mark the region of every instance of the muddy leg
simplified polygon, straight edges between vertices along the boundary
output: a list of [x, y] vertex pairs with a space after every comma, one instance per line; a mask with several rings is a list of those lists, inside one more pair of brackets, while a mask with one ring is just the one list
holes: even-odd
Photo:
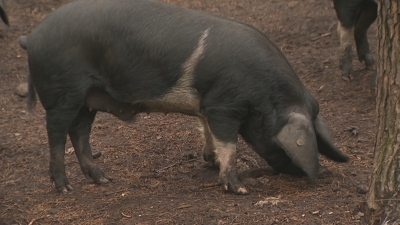
[[82, 107], [79, 112], [79, 113], [72, 123], [69, 129], [69, 135], [72, 143], [75, 150], [75, 153], [80, 163], [81, 169], [84, 174], [88, 179], [92, 179], [96, 183], [107, 183], [113, 179], [109, 177], [94, 163], [90, 145], [89, 140], [91, 129], [92, 124], [96, 115], [96, 111], [89, 111], [89, 109], [85, 107]]
[[351, 75], [353, 71], [352, 64], [352, 56], [351, 56], [353, 40], [353, 28], [345, 28], [339, 21], [338, 26], [338, 31], [340, 38], [341, 48], [340, 46], [341, 52], [341, 54], [339, 60], [339, 64], [341, 71], [342, 69], [342, 74], [343, 78], [347, 80], [351, 80], [352, 79]]

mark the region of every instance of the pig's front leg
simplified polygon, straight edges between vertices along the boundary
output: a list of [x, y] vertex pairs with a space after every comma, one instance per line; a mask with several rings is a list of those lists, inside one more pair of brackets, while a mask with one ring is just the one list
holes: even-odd
[[206, 139], [206, 143], [203, 149], [204, 156], [207, 161], [211, 161], [218, 165], [220, 170], [219, 174], [219, 178], [225, 190], [230, 190], [237, 194], [247, 194], [248, 192], [244, 185], [240, 181], [238, 178], [235, 167], [236, 163], [236, 145], [239, 126], [239, 122], [216, 113], [207, 115], [207, 118], [200, 120], [204, 127]]

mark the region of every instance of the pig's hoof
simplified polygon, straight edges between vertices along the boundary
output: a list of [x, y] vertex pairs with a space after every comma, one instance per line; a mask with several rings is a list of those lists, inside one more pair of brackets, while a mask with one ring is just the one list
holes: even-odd
[[237, 176], [233, 174], [231, 174], [226, 177], [222, 176], [220, 176], [220, 179], [223, 185], [223, 187], [225, 191], [229, 191], [229, 190], [235, 193], [236, 194], [243, 195], [248, 194], [248, 192], [244, 185], [240, 182]]
[[244, 187], [233, 187], [228, 185], [224, 185], [224, 189], [225, 191], [229, 191], [229, 190], [235, 193], [236, 194], [240, 195], [244, 195], [248, 194], [248, 192], [246, 188]]
[[85, 177], [93, 181], [94, 183], [101, 184], [107, 183], [113, 180], [113, 178], [106, 175], [101, 169], [96, 166], [93, 167], [88, 169], [85, 169], [83, 170]]
[[374, 67], [375, 63], [374, 56], [373, 58], [372, 54], [368, 53], [364, 55], [363, 55], [360, 61], [364, 61], [365, 64], [367, 69], [372, 70], [376, 69]]
[[101, 177], [95, 178], [91, 178], [93, 179], [95, 183], [100, 184], [104, 184], [112, 181], [113, 179], [113, 178], [108, 176], [103, 173]]
[[348, 81], [353, 80], [352, 73], [353, 73], [353, 69], [351, 63], [346, 63], [345, 65], [341, 65], [340, 68], [342, 72], [341, 73], [342, 76], [341, 76], [343, 80]]
[[61, 193], [65, 193], [69, 191], [72, 191], [73, 189], [65, 175], [61, 175], [59, 174], [58, 176], [52, 175], [50, 177], [51, 180], [54, 184], [57, 191]]
[[344, 81], [350, 81], [354, 79], [354, 78], [351, 74], [345, 73], [343, 73], [341, 77]]
[[63, 189], [61, 190], [57, 189], [59, 190], [59, 192], [63, 193], [67, 193], [68, 191], [72, 191], [73, 190], [72, 186], [68, 184], [69, 185], [67, 185], [61, 188]]
[[106, 176], [105, 177], [101, 177], [98, 182], [95, 182], [101, 184], [107, 183], [113, 180], [113, 178]]
[[248, 192], [246, 188], [242, 187], [238, 188], [235, 192], [237, 194], [245, 195], [249, 193]]

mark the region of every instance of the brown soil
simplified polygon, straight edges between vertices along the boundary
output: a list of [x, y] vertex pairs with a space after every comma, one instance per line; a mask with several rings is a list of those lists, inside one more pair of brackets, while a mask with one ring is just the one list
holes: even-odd
[[[354, 80], [348, 82], [341, 79], [338, 67], [339, 42], [336, 30], [337, 20], [330, 0], [251, 0], [163, 0], [169, 3], [205, 11], [246, 22], [256, 27], [269, 36], [284, 53], [306, 86], [320, 103], [320, 110], [330, 126], [337, 146], [352, 158], [348, 164], [336, 164], [321, 157], [322, 162], [331, 171], [320, 176], [316, 185], [310, 185], [306, 178], [270, 173], [256, 179], [244, 180], [251, 193], [244, 197], [225, 192], [218, 184], [218, 171], [204, 162], [201, 151], [202, 141], [195, 119], [181, 115], [143, 114], [135, 124], [124, 123], [108, 114], [100, 113], [94, 124], [91, 141], [94, 151], [102, 151], [102, 156], [95, 161], [115, 181], [104, 185], [93, 184], [83, 176], [76, 158], [73, 154], [66, 154], [67, 175], [75, 190], [66, 194], [57, 194], [48, 176], [48, 161], [49, 157], [45, 127], [44, 111], [39, 104], [32, 114], [26, 111], [26, 100], [17, 96], [15, 90], [18, 84], [25, 82], [28, 71], [26, 54], [18, 45], [18, 36], [29, 33], [47, 14], [70, 0], [6, 0], [11, 26], [7, 27], [0, 22], [0, 224], [362, 224], [362, 206], [366, 196], [359, 190], [359, 186], [368, 185], [372, 162], [375, 133], [375, 112], [374, 71], [365, 70], [361, 63], [354, 59]], [[237, 165], [239, 171], [267, 167], [266, 163], [257, 156], [244, 142], [239, 139]], [[369, 33], [374, 53], [376, 41], [374, 25]], [[72, 146], [68, 142], [67, 149]]]

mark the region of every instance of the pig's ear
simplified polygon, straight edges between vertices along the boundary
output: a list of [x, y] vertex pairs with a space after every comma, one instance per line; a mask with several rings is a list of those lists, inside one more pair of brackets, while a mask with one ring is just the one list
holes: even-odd
[[338, 162], [346, 162], [350, 159], [349, 158], [338, 150], [334, 145], [333, 140], [331, 136], [328, 128], [322, 116], [320, 115], [319, 114], [313, 122], [316, 135], [317, 143], [318, 147], [318, 151], [322, 154], [331, 159]]
[[313, 127], [311, 121], [307, 117], [302, 114], [298, 113], [292, 113], [288, 115], [288, 122], [281, 130], [273, 139], [276, 144], [285, 151], [288, 156], [292, 159], [292, 161], [306, 173], [310, 179], [311, 182], [315, 182], [316, 177], [319, 169], [319, 161], [318, 157], [317, 144]]
[[9, 25], [9, 21], [7, 15], [5, 11], [3, 0], [0, 0], [0, 17], [6, 25]]

